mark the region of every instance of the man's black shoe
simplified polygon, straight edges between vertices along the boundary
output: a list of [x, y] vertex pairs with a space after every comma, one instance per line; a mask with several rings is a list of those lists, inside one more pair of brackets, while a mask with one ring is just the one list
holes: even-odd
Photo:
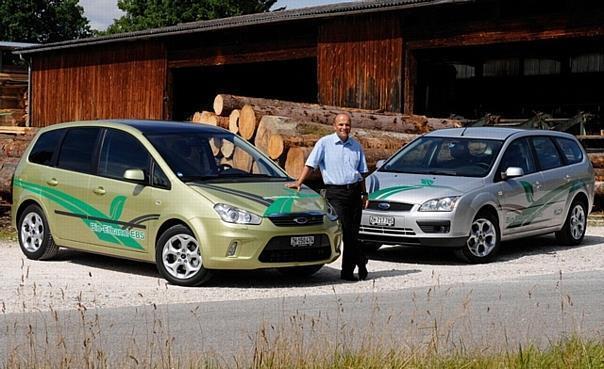
[[358, 275], [360, 280], [366, 280], [368, 276], [368, 271], [365, 264], [362, 264], [358, 266]]
[[351, 281], [358, 281], [358, 278], [351, 273], [341, 273], [340, 279], [341, 278], [342, 280]]

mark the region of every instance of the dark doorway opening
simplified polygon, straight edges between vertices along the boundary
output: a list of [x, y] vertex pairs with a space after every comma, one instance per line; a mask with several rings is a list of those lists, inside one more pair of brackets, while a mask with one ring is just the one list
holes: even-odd
[[188, 120], [197, 111], [212, 110], [212, 103], [217, 93], [225, 93], [253, 97], [270, 98], [301, 102], [317, 102], [318, 89], [317, 82], [317, 64], [315, 58], [256, 63], [172, 69], [173, 98], [172, 119], [179, 120]]
[[415, 51], [418, 64], [414, 106], [415, 113], [433, 116], [444, 116], [457, 115], [469, 119], [478, 119], [487, 114], [494, 114], [509, 118], [530, 118], [537, 112], [548, 114], [554, 117], [566, 118], [574, 116], [580, 112], [586, 112], [594, 115], [593, 122], [599, 126], [592, 129], [600, 131], [604, 104], [604, 55], [604, 43], [600, 40], [571, 40], [573, 41], [539, 42], [507, 45], [455, 48]]

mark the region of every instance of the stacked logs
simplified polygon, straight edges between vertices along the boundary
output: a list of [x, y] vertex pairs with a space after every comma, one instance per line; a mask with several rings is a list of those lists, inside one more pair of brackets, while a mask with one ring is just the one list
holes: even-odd
[[602, 198], [604, 195], [604, 152], [597, 153], [589, 153], [588, 155], [594, 169], [595, 179], [596, 180], [595, 185], [595, 191], [596, 197]]
[[[378, 160], [387, 158], [419, 134], [440, 128], [462, 126], [459, 122], [454, 120], [429, 118], [422, 116], [328, 106], [269, 99], [247, 97], [224, 94], [218, 94], [213, 103], [214, 113], [196, 113], [193, 120], [201, 122], [205, 120], [212, 124], [228, 129], [249, 141], [279, 164], [293, 177], [299, 176], [310, 151], [320, 137], [333, 133], [332, 125], [336, 115], [345, 111], [351, 115], [353, 126], [352, 134], [363, 146], [370, 169], [374, 168]], [[213, 124], [213, 116], [226, 123]], [[314, 180], [319, 178], [316, 172]]]
[[23, 153], [33, 138], [37, 130], [31, 128], [17, 127], [0, 127], [0, 202], [10, 202], [11, 196], [12, 178], [17, 165]]

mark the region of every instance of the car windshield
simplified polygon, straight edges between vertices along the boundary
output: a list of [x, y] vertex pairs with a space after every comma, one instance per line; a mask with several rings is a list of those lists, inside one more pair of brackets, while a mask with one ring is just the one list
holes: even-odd
[[408, 173], [473, 177], [483, 177], [488, 174], [501, 148], [503, 141], [458, 137], [423, 137], [414, 141], [386, 162], [378, 171], [385, 172]]
[[267, 159], [254, 147], [238, 136], [227, 132], [206, 132], [188, 133], [172, 133], [150, 134], [147, 137], [173, 171], [175, 175], [185, 182], [196, 181], [245, 181], [268, 180], [288, 180], [288, 176], [277, 166]]

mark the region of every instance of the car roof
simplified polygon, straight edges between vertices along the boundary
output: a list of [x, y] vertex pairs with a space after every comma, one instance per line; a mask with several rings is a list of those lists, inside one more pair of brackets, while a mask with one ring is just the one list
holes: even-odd
[[442, 129], [430, 132], [425, 135], [427, 137], [459, 137], [481, 139], [486, 139], [505, 140], [513, 136], [528, 136], [543, 135], [565, 137], [570, 138], [575, 137], [569, 134], [561, 132], [536, 129], [523, 129], [503, 127], [466, 127], [464, 128], [454, 128]]
[[46, 127], [50, 129], [55, 129], [79, 126], [92, 126], [112, 128], [122, 128], [128, 130], [129, 127], [134, 129], [146, 135], [148, 134], [175, 133], [226, 133], [230, 132], [221, 128], [207, 124], [199, 123], [171, 121], [149, 120], [117, 119], [104, 120], [81, 121], [58, 124]]

